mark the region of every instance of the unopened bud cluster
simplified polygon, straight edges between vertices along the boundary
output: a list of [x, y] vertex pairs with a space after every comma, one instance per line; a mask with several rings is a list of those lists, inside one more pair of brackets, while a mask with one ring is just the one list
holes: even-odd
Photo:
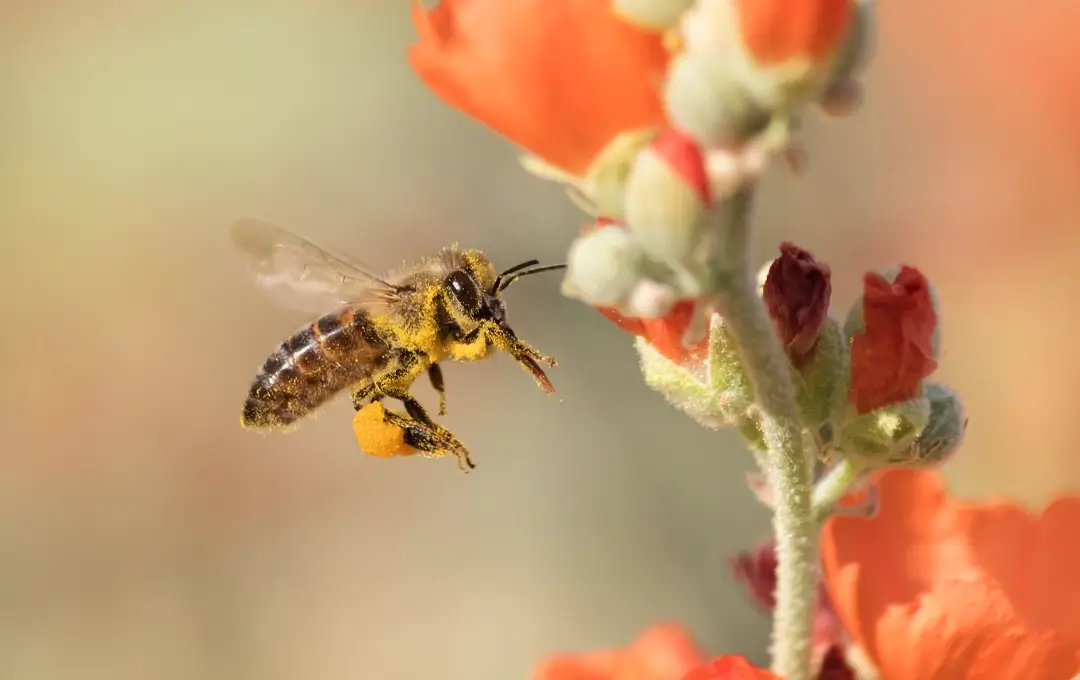
[[575, 202], [594, 217], [613, 221], [622, 230], [592, 230], [580, 236], [571, 249], [563, 290], [565, 295], [636, 318], [663, 318], [680, 299], [698, 303], [696, 328], [703, 329], [715, 306], [725, 203], [761, 177], [775, 153], [796, 156], [790, 132], [804, 108], [815, 103], [830, 113], [848, 113], [858, 101], [858, 75], [869, 56], [872, 34], [871, 0], [795, 0], [787, 11], [777, 12], [771, 3], [734, 2], [730, 0], [614, 0], [613, 9], [621, 18], [644, 29], [665, 35], [673, 53], [661, 92], [667, 120], [664, 127], [628, 131], [611, 140], [582, 177], [570, 176], [532, 157], [525, 160], [526, 167], [538, 175], [566, 183]]
[[[942, 350], [937, 296], [928, 280], [915, 268], [901, 267], [865, 275], [863, 294], [847, 312], [843, 324], [830, 313], [831, 271], [803, 249], [785, 242], [778, 257], [764, 269], [760, 291], [786, 353], [807, 441], [815, 442], [820, 460], [832, 464], [844, 459], [865, 470], [897, 465], [920, 466], [937, 464], [954, 452], [963, 440], [966, 424], [963, 406], [953, 389], [930, 380]], [[647, 383], [701, 424], [712, 428], [731, 427], [742, 433], [753, 450], [763, 447], [754, 421], [757, 408], [754, 392], [721, 316], [712, 317], [708, 352], [681, 363], [669, 360], [640, 338], [637, 345]]]

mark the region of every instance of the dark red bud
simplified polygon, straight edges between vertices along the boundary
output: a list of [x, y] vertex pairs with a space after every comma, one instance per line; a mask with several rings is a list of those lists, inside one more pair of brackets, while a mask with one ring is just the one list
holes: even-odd
[[763, 289], [764, 300], [777, 332], [794, 366], [798, 368], [804, 365], [812, 355], [822, 326], [826, 320], [831, 294], [831, 271], [827, 264], [816, 261], [810, 253], [786, 241], [780, 248], [781, 254], [771, 265]]

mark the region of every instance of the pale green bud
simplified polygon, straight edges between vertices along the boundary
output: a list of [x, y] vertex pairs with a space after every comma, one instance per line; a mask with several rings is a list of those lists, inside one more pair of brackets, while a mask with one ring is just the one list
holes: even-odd
[[609, 307], [618, 307], [628, 298], [633, 288], [643, 275], [645, 256], [637, 246], [628, 232], [620, 228], [604, 228], [595, 230], [576, 238], [569, 249], [567, 270], [561, 288], [564, 295], [596, 306]]
[[913, 399], [888, 405], [861, 415], [856, 415], [853, 409], [848, 410], [849, 419], [841, 425], [837, 439], [837, 445], [842, 455], [869, 467], [883, 467], [905, 461], [911, 448], [930, 421], [931, 401], [924, 393]]

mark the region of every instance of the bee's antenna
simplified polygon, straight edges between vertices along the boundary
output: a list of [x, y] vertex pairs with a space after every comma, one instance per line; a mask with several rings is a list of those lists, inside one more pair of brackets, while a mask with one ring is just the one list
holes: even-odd
[[513, 266], [499, 274], [492, 285], [491, 294], [494, 294], [506, 287], [502, 285], [505, 278], [509, 275], [531, 266], [539, 264], [539, 260], [532, 259]]
[[[564, 269], [568, 266], [565, 264], [555, 264], [522, 271], [509, 278], [502, 281], [500, 285], [494, 289], [496, 293], [503, 291], [520, 278], [524, 276], [550, 271]], [[513, 270], [520, 271], [516, 266]]]

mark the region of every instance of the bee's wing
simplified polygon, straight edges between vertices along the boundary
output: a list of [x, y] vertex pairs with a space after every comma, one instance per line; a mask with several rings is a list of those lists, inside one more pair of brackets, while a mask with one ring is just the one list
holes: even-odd
[[231, 231], [233, 243], [246, 259], [256, 283], [282, 305], [299, 311], [322, 313], [333, 307], [344, 305], [360, 305], [391, 302], [401, 294], [401, 289], [369, 271], [363, 266], [327, 251], [299, 236], [280, 227], [259, 220], [246, 219], [235, 222]]

